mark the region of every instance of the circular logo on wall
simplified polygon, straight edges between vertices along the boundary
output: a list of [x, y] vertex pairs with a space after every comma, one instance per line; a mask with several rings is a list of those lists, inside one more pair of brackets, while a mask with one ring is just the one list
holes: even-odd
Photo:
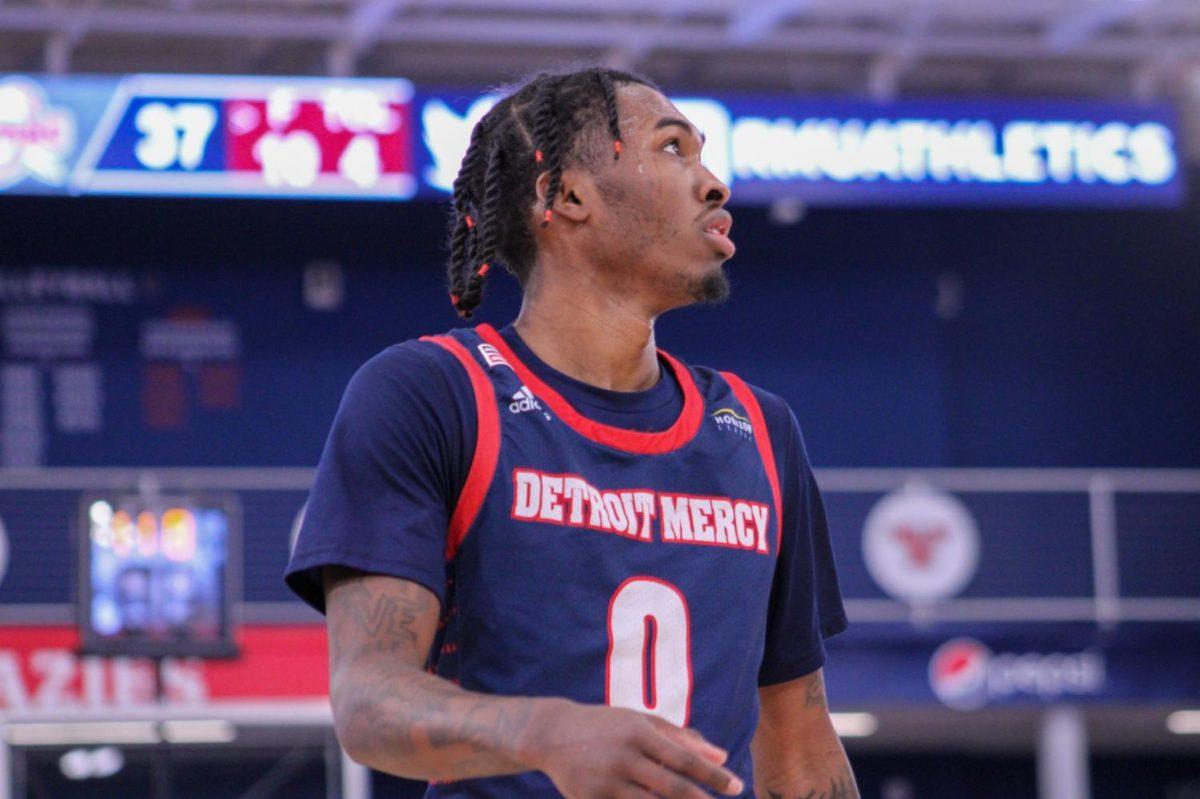
[[945, 705], [962, 710], [976, 709], [988, 703], [987, 685], [989, 664], [992, 658], [992, 651], [979, 641], [968, 638], [957, 638], [944, 643], [934, 652], [929, 665], [929, 682], [934, 693]]
[[9, 555], [9, 548], [7, 535], [5, 526], [1, 517], [0, 520], [0, 583], [3, 583], [7, 570]]
[[924, 485], [910, 485], [886, 495], [872, 508], [864, 524], [863, 539], [864, 560], [873, 579], [889, 595], [915, 603], [936, 601], [955, 595], [967, 585], [976, 572], [979, 556], [979, 532], [973, 517], [961, 501], [945, 492]]

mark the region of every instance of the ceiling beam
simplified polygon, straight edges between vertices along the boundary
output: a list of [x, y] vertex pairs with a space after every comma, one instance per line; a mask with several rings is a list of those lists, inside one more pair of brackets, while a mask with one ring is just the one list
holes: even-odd
[[[383, 24], [374, 41], [407, 44], [504, 46], [559, 49], [577, 47], [605, 50], [618, 47], [637, 35], [638, 29], [621, 20], [590, 22], [584, 26], [572, 19], [550, 19], [531, 26], [527, 20], [499, 16], [467, 18], [424, 17]], [[345, 38], [346, 26], [340, 18], [318, 15], [250, 12], [197, 12], [181, 14], [167, 10], [99, 7], [91, 14], [89, 32], [159, 35], [236, 40], [265, 37], [278, 39], [335, 42]], [[817, 28], [766, 35], [752, 50], [770, 56], [787, 54], [876, 56], [903, 46], [904, 38], [893, 31]], [[921, 53], [931, 56], [1001, 59], [1039, 58], [1048, 56], [1045, 38], [1035, 35], [956, 34], [930, 36], [921, 41]], [[1154, 56], [1181, 60], [1200, 57], [1200, 36], [1182, 37], [1166, 48], [1161, 39], [1144, 36], [1095, 39], [1080, 44], [1072, 53], [1082, 58], [1121, 61], [1141, 61]], [[732, 48], [723, 30], [682, 22], [659, 29], [654, 49], [713, 53]], [[0, 30], [50, 32], [63, 29], [79, 16], [69, 8], [0, 5]]]
[[71, 57], [74, 46], [74, 42], [70, 34], [62, 31], [51, 33], [44, 44], [44, 69], [47, 74], [56, 75], [66, 75], [70, 70]]
[[1157, 0], [1078, 0], [1079, 10], [1063, 17], [1046, 31], [1046, 39], [1048, 47], [1052, 52], [1059, 54], [1066, 53], [1092, 37], [1104, 28], [1123, 21], [1154, 4]]
[[86, 36], [89, 30], [92, 18], [96, 11], [95, 0], [90, 0], [84, 7], [74, 9], [75, 13], [63, 21], [60, 26], [50, 32], [44, 45], [43, 58], [44, 69], [47, 73], [55, 75], [66, 75], [70, 70], [71, 60], [74, 49]]
[[337, 77], [347, 77], [355, 74], [358, 60], [373, 47], [380, 31], [398, 11], [406, 5], [406, 0], [364, 0], [346, 16], [343, 35], [333, 42], [326, 54], [326, 74]]
[[646, 0], [605, 0], [601, 3], [596, 0], [555, 0], [551, 3], [546, 0], [438, 0], [421, 0], [421, 8], [435, 10], [451, 5], [461, 8], [469, 8], [473, 13], [482, 14], [489, 12], [501, 14], [515, 11], [545, 13], [551, 10], [557, 15], [581, 14], [594, 15], [600, 10], [607, 14], [657, 14], [674, 9], [692, 14], [719, 15], [729, 15], [742, 12], [741, 7], [728, 0], [667, 0], [651, 3]]
[[347, 20], [347, 39], [355, 43], [363, 52], [376, 38], [378, 33], [393, 16], [406, 5], [406, 0], [367, 0], [356, 7]]
[[775, 26], [788, 17], [803, 10], [811, 4], [812, 0], [770, 0], [766, 2], [757, 2], [742, 12], [732, 16], [728, 29], [728, 37], [733, 44], [742, 45], [751, 44], [765, 38]]
[[1184, 64], [1178, 60], [1167, 57], [1155, 57], [1138, 64], [1132, 71], [1130, 77], [1130, 90], [1134, 98], [1145, 103], [1155, 102], [1163, 99], [1167, 86], [1183, 86]]
[[659, 0], [654, 9], [658, 14], [658, 21], [633, 27], [634, 32], [618, 44], [608, 49], [600, 58], [601, 63], [608, 68], [626, 71], [637, 70], [640, 65], [655, 49], [658, 43], [664, 39], [664, 33], [672, 26], [678, 23], [690, 12], [694, 10], [689, 0]]
[[900, 83], [904, 75], [919, 59], [922, 46], [935, 14], [936, 0], [917, 0], [916, 4], [906, 16], [899, 28], [895, 45], [872, 62], [868, 69], [868, 92], [874, 99], [885, 101], [893, 99], [899, 92]]

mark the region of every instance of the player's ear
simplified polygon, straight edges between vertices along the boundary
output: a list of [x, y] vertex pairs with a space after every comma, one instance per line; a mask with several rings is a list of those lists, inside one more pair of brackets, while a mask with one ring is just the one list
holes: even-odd
[[[563, 168], [559, 189], [554, 199], [552, 210], [555, 216], [560, 216], [573, 222], [582, 223], [590, 216], [591, 206], [598, 196], [595, 184], [588, 170], [573, 168]], [[540, 174], [536, 183], [538, 221], [541, 222], [541, 210], [545, 205], [546, 193], [549, 186], [549, 171]]]

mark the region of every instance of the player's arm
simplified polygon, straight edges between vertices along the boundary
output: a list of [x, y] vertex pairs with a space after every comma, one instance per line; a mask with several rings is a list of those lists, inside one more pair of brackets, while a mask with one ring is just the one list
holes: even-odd
[[636, 711], [581, 704], [562, 698], [497, 696], [467, 691], [422, 669], [436, 630], [440, 603], [434, 594], [415, 582], [327, 566], [322, 571], [330, 645], [331, 697], [337, 736], [344, 749], [357, 762], [395, 775], [421, 779], [460, 779], [541, 770], [569, 797], [673, 797], [706, 799], [702, 785], [733, 796], [744, 790], [736, 776], [720, 766], [727, 755], [692, 732]]
[[396, 775], [425, 779], [513, 773], [530, 769], [521, 747], [539, 704], [535, 699], [488, 697], [468, 693], [422, 669], [437, 626], [439, 603], [433, 592], [415, 582], [384, 576], [369, 575], [338, 567], [323, 568], [330, 650], [330, 691], [338, 740], [350, 756], [358, 762]]
[[822, 669], [790, 681], [760, 687], [760, 719], [752, 745], [755, 768], [755, 789], [758, 799], [857, 799], [860, 795], [845, 752], [830, 720], [826, 701]]

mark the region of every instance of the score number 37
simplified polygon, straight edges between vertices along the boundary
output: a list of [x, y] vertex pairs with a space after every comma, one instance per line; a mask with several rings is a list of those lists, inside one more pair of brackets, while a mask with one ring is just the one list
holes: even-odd
[[200, 103], [180, 103], [173, 106], [158, 102], [148, 103], [138, 110], [134, 122], [137, 129], [144, 136], [135, 144], [134, 154], [140, 164], [149, 169], [160, 170], [178, 165], [187, 170], [194, 170], [202, 163], [207, 143], [217, 123], [216, 109], [212, 105]]

